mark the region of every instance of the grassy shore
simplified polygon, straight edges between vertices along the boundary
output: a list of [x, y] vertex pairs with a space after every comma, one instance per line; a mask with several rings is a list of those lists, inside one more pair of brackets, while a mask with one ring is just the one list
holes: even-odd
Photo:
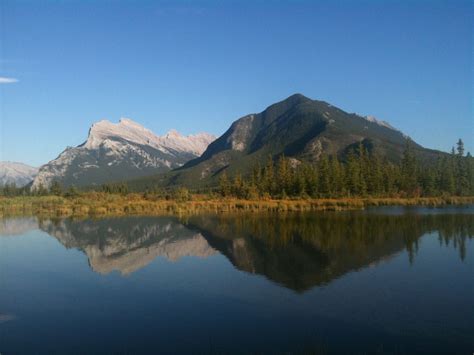
[[213, 213], [220, 213], [244, 211], [248, 212], [287, 211], [336, 211], [352, 209], [362, 209], [369, 206], [433, 206], [474, 204], [474, 197], [441, 197], [419, 198], [350, 198], [330, 199], [264, 200], [219, 199], [203, 196], [194, 196], [188, 201], [180, 201], [160, 199], [146, 198], [139, 194], [131, 194], [125, 195], [98, 193], [87, 193], [76, 197], [42, 196], [0, 197], [0, 216], [15, 215], [73, 216], [136, 215], [191, 214], [204, 212]]

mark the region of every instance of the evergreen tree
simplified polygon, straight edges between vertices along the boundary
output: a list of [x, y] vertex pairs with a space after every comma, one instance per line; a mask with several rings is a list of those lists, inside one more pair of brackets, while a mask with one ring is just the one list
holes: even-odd
[[457, 143], [457, 154], [459, 157], [463, 157], [464, 155], [464, 144], [462, 140], [460, 138]]
[[68, 189], [65, 194], [66, 197], [76, 197], [80, 194], [79, 193], [77, 189], [74, 185], [71, 185]]
[[273, 194], [275, 189], [274, 172], [274, 166], [273, 160], [271, 156], [269, 156], [265, 168], [264, 168], [262, 180], [263, 186], [264, 191], [271, 195]]
[[308, 163], [302, 163], [298, 168], [293, 178], [293, 184], [292, 194], [295, 196], [308, 195], [312, 197], [318, 197], [319, 190], [318, 189], [318, 176], [316, 168], [312, 165]]
[[286, 194], [290, 187], [291, 179], [289, 161], [282, 155], [279, 159], [277, 165], [277, 191], [282, 194]]
[[382, 162], [379, 154], [375, 153], [371, 155], [371, 156], [368, 162], [368, 176], [367, 191], [369, 195], [377, 196], [382, 194], [384, 189], [383, 186], [383, 171]]
[[15, 182], [11, 182], [13, 183], [8, 184], [10, 183], [5, 184], [1, 190], [2, 191], [2, 195], [8, 197], [12, 197], [17, 196], [21, 193], [21, 189], [20, 189], [16, 186]]
[[255, 165], [252, 172], [251, 185], [255, 186], [257, 190], [258, 195], [259, 194], [263, 193], [264, 187], [263, 189], [262, 178], [262, 169], [259, 163], [256, 165]]
[[224, 197], [229, 197], [231, 193], [231, 188], [227, 175], [226, 171], [223, 171], [219, 179], [219, 188], [220, 194]]
[[431, 168], [429, 168], [424, 170], [422, 178], [422, 187], [423, 195], [426, 196], [434, 196], [436, 193], [436, 178], [435, 169]]
[[48, 190], [44, 187], [44, 185], [40, 183], [36, 189], [34, 190], [34, 194], [38, 196], [44, 196], [48, 194]]
[[455, 184], [454, 167], [452, 158], [444, 157], [442, 160], [440, 176], [440, 190], [446, 193], [450, 194], [454, 194], [455, 190]]
[[329, 161], [327, 155], [323, 155], [320, 160], [318, 166], [318, 182], [319, 180], [318, 188], [320, 195], [325, 196], [325, 197], [329, 196], [331, 192], [331, 188], [330, 184], [331, 184], [330, 170]]
[[240, 173], [234, 177], [234, 181], [232, 185], [231, 190], [232, 195], [238, 198], [244, 198], [246, 194], [246, 192], [244, 188], [244, 183]]
[[191, 199], [191, 195], [189, 191], [186, 187], [180, 187], [174, 191], [174, 198], [176, 201], [183, 202], [189, 201]]
[[460, 138], [457, 143], [456, 169], [456, 178], [455, 176], [456, 184], [456, 194], [461, 196], [464, 195], [468, 195], [470, 190], [469, 175], [469, 159], [464, 158], [464, 143]]
[[418, 175], [416, 158], [412, 148], [412, 144], [410, 140], [407, 140], [405, 148], [403, 155], [401, 166], [401, 189], [406, 193], [411, 196], [415, 195], [417, 193], [418, 183]]
[[330, 165], [330, 173], [332, 184], [332, 194], [337, 197], [342, 195], [345, 191], [344, 176], [344, 170], [336, 156], [331, 158]]
[[353, 151], [350, 151], [347, 158], [347, 166], [346, 183], [347, 189], [350, 195], [356, 195], [354, 196], [360, 195], [363, 189], [361, 185], [361, 174], [359, 161]]
[[421, 169], [416, 159], [411, 142], [408, 140], [400, 164], [393, 164], [382, 158], [377, 151], [369, 152], [361, 142], [355, 150], [348, 151], [345, 164], [340, 163], [337, 158], [322, 155], [318, 163], [301, 162], [292, 165], [290, 160], [282, 155], [275, 164], [270, 156], [263, 170], [259, 165], [255, 166], [250, 177], [246, 179], [239, 174], [235, 175], [232, 183], [229, 183], [226, 172], [222, 172], [219, 182], [219, 190], [222, 196], [234, 196], [240, 198], [274, 197], [278, 198], [310, 196], [314, 198], [323, 197], [360, 196], [397, 196], [401, 194], [411, 196], [434, 196], [440, 194], [453, 194], [457, 193], [463, 195], [474, 194], [474, 160], [468, 152], [466, 158], [462, 155], [464, 151], [462, 141], [458, 141], [457, 153], [453, 148], [451, 155], [440, 155], [435, 163], [425, 163]]
[[474, 196], [474, 156], [473, 158], [469, 152], [468, 152], [466, 157], [468, 164], [467, 162], [468, 168], [468, 179], [470, 188], [469, 189], [469, 194], [470, 196]]
[[61, 185], [57, 180], [53, 181], [50, 187], [50, 194], [58, 196], [62, 195], [62, 190], [63, 190]]

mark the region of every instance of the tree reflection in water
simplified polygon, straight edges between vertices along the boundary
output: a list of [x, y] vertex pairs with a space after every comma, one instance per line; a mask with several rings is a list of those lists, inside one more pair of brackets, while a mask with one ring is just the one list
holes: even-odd
[[[437, 234], [441, 245], [455, 248], [463, 261], [466, 257], [466, 240], [474, 236], [474, 214], [460, 212], [447, 214], [412, 213], [396, 214], [368, 213], [363, 211], [353, 212], [285, 214], [198, 215], [179, 219], [175, 217], [131, 217], [79, 220], [70, 219], [42, 220], [37, 222], [40, 228], [56, 238], [67, 248], [77, 248], [85, 253], [93, 270], [106, 274], [114, 270], [129, 274], [145, 266], [160, 255], [174, 262], [185, 256], [209, 257], [219, 252], [228, 258], [237, 269], [251, 273], [260, 274], [277, 283], [298, 292], [302, 292], [319, 285], [324, 285], [349, 272], [381, 262], [404, 250], [408, 253], [410, 263], [414, 263], [420, 238], [428, 234]], [[4, 228], [11, 234], [14, 223]]]

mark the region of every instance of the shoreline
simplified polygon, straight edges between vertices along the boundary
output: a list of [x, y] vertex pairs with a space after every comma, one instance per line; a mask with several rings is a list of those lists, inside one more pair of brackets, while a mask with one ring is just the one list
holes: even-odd
[[148, 215], [173, 215], [207, 213], [254, 212], [297, 212], [320, 211], [340, 211], [364, 209], [368, 207], [383, 206], [414, 206], [437, 207], [452, 205], [465, 205], [474, 204], [474, 196], [425, 197], [413, 198], [376, 198], [372, 197], [364, 198], [290, 199], [251, 200], [229, 199], [195, 198], [185, 201], [181, 201], [161, 199], [147, 199], [138, 194], [120, 195], [95, 193], [77, 197], [44, 196], [0, 197], [0, 217], [24, 215], [35, 215], [49, 217], [86, 217], [109, 216]]

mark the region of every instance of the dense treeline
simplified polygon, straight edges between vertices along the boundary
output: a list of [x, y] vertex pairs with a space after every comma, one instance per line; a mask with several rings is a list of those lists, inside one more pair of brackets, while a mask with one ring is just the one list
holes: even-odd
[[[440, 244], [451, 245], [459, 251], [460, 259], [465, 260], [469, 241], [474, 238], [474, 214], [410, 214], [396, 215], [374, 214], [314, 214], [310, 213], [296, 214], [225, 214], [210, 216], [195, 215], [185, 221], [190, 227], [201, 229], [206, 237], [230, 241], [237, 239], [245, 239], [246, 252], [244, 254], [246, 258], [264, 259], [260, 262], [250, 264], [252, 268], [264, 264], [263, 260], [267, 262], [264, 273], [268, 271], [269, 263], [274, 256], [279, 255], [279, 262], [272, 266], [277, 268], [288, 262], [281, 271], [291, 270], [297, 261], [306, 253], [316, 252], [311, 259], [331, 258], [333, 262], [329, 263], [331, 273], [336, 271], [335, 266], [376, 257], [380, 253], [390, 253], [404, 245], [412, 263], [418, 250], [418, 239], [428, 232], [437, 231]], [[286, 259], [286, 255], [298, 249], [298, 257]], [[231, 245], [224, 250], [224, 254], [232, 249]], [[262, 255], [267, 250], [273, 255]], [[347, 255], [358, 257], [349, 259]], [[278, 273], [274, 273], [274, 277], [278, 279]], [[213, 245], [223, 247], [222, 243]], [[320, 271], [317, 276], [324, 276]], [[306, 267], [304, 271], [309, 271]]]
[[303, 163], [291, 158], [280, 156], [276, 164], [270, 156], [267, 163], [264, 167], [256, 165], [251, 176], [244, 178], [239, 174], [230, 180], [225, 172], [221, 175], [219, 183], [219, 191], [222, 196], [253, 199], [260, 197], [276, 198], [297, 197], [329, 198], [348, 197], [364, 197], [368, 196], [379, 197], [409, 197], [451, 195], [464, 196], [474, 196], [474, 159], [469, 153], [464, 157], [464, 145], [461, 139], [457, 144], [457, 150], [453, 150], [450, 155], [440, 155], [436, 163], [424, 166], [419, 163], [413, 150], [412, 144], [408, 141], [400, 164], [394, 164], [389, 162], [376, 153], [369, 153], [362, 143], [348, 154], [346, 159], [343, 163], [335, 157], [322, 156], [316, 164]]
[[[440, 155], [434, 164], [421, 164], [417, 159], [410, 142], [408, 140], [401, 163], [393, 164], [376, 153], [370, 153], [362, 143], [355, 149], [349, 152], [344, 161], [339, 161], [337, 157], [323, 155], [317, 163], [305, 163], [281, 155], [275, 162], [270, 156], [265, 166], [255, 166], [252, 173], [244, 178], [240, 173], [230, 179], [224, 171], [221, 175], [217, 191], [219, 196], [246, 199], [274, 198], [283, 199], [288, 197], [295, 198], [396, 197], [474, 196], [474, 159], [468, 152], [465, 156], [463, 141], [459, 140], [456, 148], [449, 154]], [[75, 186], [65, 188], [55, 180], [48, 189], [42, 186], [32, 190], [28, 187], [16, 187], [13, 183], [0, 187], [0, 196], [12, 197], [17, 196], [44, 196], [49, 195], [69, 197], [76, 197], [81, 193]], [[192, 197], [189, 190], [183, 186], [173, 189], [154, 188], [143, 191], [145, 197], [162, 198], [168, 200], [186, 201]], [[108, 183], [100, 186], [97, 190], [104, 193], [125, 195], [130, 192], [126, 183]], [[215, 188], [203, 192], [215, 194]]]
[[51, 195], [56, 196], [73, 197], [78, 196], [80, 192], [76, 187], [72, 186], [66, 189], [57, 181], [53, 181], [53, 182], [49, 188], [46, 188], [42, 185], [35, 189], [31, 190], [28, 186], [24, 187], [17, 187], [14, 183], [5, 185], [0, 187], [0, 196], [10, 197], [21, 196], [47, 196]]
[[[77, 187], [72, 186], [65, 188], [57, 181], [53, 181], [50, 187], [46, 188], [40, 184], [37, 188], [32, 190], [28, 187], [18, 187], [14, 184], [6, 184], [4, 187], [0, 186], [0, 196], [10, 197], [19, 196], [47, 196], [51, 195], [55, 196], [74, 197], [78, 196], [81, 192]], [[126, 183], [108, 183], [100, 186], [98, 191], [110, 194], [117, 194], [126, 195], [129, 191]]]

